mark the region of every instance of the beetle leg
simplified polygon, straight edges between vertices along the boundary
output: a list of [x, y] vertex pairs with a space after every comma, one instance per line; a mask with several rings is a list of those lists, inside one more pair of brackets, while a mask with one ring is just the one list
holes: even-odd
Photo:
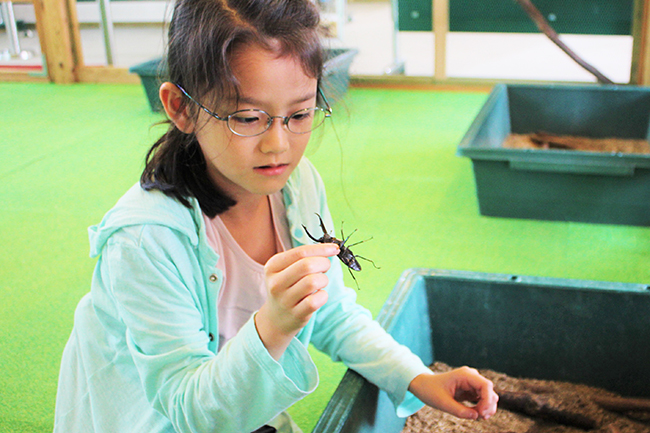
[[358, 283], [352, 272], [350, 268], [348, 268], [348, 270], [354, 281], [356, 285], [358, 291], [359, 290], [360, 290]]
[[373, 237], [370, 237], [370, 238], [357, 242], [351, 245], [348, 245], [348, 248], [350, 248], [354, 246], [368, 241], [373, 239]]
[[353, 232], [348, 235], [347, 238], [345, 236], [343, 232], [343, 230], [341, 227], [341, 233], [343, 240], [344, 238], [343, 243], [342, 245], [346, 245], [345, 244], [350, 237], [357, 231], [357, 229], [353, 230]]
[[369, 262], [377, 269], [382, 269], [376, 265], [373, 261], [362, 256], [356, 255], [355, 254], [355, 258], [360, 258]]

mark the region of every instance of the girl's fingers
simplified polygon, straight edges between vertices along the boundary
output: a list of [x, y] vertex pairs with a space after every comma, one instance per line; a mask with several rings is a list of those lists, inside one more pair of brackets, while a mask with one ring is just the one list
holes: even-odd
[[288, 298], [293, 305], [297, 304], [303, 301], [307, 297], [326, 287], [330, 281], [325, 273], [313, 273], [305, 276], [292, 286], [288, 294]]
[[325, 288], [329, 281], [326, 273], [332, 265], [329, 257], [337, 254], [339, 250], [336, 244], [313, 244], [299, 247], [277, 254], [270, 259], [265, 266], [266, 282], [269, 295], [268, 303], [275, 317], [274, 322], [288, 332], [302, 327], [308, 321], [312, 314], [327, 301], [327, 293], [321, 289]]
[[[295, 248], [273, 256], [267, 263], [265, 267], [265, 271], [267, 278], [268, 289], [272, 293], [280, 292], [292, 287], [303, 280], [306, 277], [315, 274], [321, 274], [327, 272], [331, 265], [331, 261], [326, 257], [334, 255], [338, 252], [338, 247], [332, 243], [325, 245], [312, 245]], [[306, 292], [302, 292], [295, 294], [294, 302], [298, 302], [301, 298], [314, 291], [323, 287], [317, 287]], [[308, 279], [305, 284], [309, 283]]]
[[305, 297], [296, 305], [295, 310], [297, 316], [303, 317], [306, 322], [311, 318], [311, 315], [326, 303], [328, 298], [328, 293], [324, 290], [318, 290], [312, 293], [311, 293]]
[[269, 259], [265, 266], [268, 272], [278, 272], [286, 268], [304, 258], [320, 256], [323, 257], [330, 257], [338, 254], [339, 250], [338, 245], [331, 243], [326, 243], [324, 244], [314, 244], [297, 247], [275, 255]]
[[269, 281], [269, 292], [271, 296], [275, 296], [285, 308], [292, 309], [306, 297], [315, 292], [326, 287], [329, 281], [325, 273], [329, 269], [330, 265], [329, 259], [322, 257], [309, 257], [294, 264], [284, 271], [271, 277]]
[[[458, 389], [461, 399], [467, 399], [476, 402], [476, 406], [473, 409], [480, 418], [487, 419], [494, 415], [497, 409], [498, 396], [493, 389], [493, 382], [480, 375], [478, 371], [472, 368], [463, 367], [458, 371], [461, 371], [464, 377], [464, 381]], [[472, 397], [462, 396], [465, 394]]]
[[475, 408], [481, 418], [485, 419], [489, 418], [495, 414], [497, 410], [498, 396], [494, 391], [492, 382], [487, 382], [489, 383], [480, 388], [480, 398]]
[[473, 408], [464, 405], [454, 400], [450, 400], [443, 403], [439, 406], [439, 409], [455, 416], [462, 419], [466, 419], [475, 420], [479, 418], [478, 412]]
[[[479, 374], [477, 370], [465, 366], [445, 373], [429, 374], [421, 374], [414, 379], [409, 386], [410, 391], [427, 404], [461, 418], [468, 419], [489, 418], [496, 412], [498, 397], [494, 392], [492, 382]], [[468, 406], [461, 403], [463, 401], [470, 401], [477, 404], [474, 406]]]

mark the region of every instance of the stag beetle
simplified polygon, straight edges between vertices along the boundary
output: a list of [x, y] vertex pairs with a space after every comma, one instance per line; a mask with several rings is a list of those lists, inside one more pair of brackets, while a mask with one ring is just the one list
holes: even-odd
[[302, 226], [309, 238], [318, 243], [333, 243], [339, 246], [340, 251], [337, 256], [347, 267], [358, 288], [359, 288], [358, 283], [351, 270], [360, 271], [361, 267], [357, 260], [358, 258], [371, 262], [375, 268], [379, 269], [372, 260], [357, 255], [355, 256], [350, 249], [350, 247], [357, 245], [366, 241], [361, 241], [348, 246], [345, 245], [348, 240], [356, 230], [356, 229], [346, 238], [341, 228], [341, 235], [344, 240], [340, 240], [330, 235], [325, 227], [321, 217], [318, 213], [315, 214], [318, 216], [323, 235], [321, 238], [317, 239], [308, 232], [307, 228], [303, 224]]

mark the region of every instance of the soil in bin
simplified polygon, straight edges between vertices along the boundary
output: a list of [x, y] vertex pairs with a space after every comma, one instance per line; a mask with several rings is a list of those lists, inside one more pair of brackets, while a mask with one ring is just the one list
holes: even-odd
[[650, 153], [650, 144], [648, 140], [636, 139], [610, 138], [594, 138], [564, 135], [556, 135], [544, 132], [538, 132], [527, 134], [509, 134], [504, 141], [503, 148], [530, 149], [541, 149], [572, 150], [594, 152], [619, 153], [627, 153], [646, 154]]
[[[473, 421], [460, 419], [430, 407], [425, 407], [415, 414], [408, 418], [402, 433], [438, 432], [455, 433], [576, 433], [592, 432], [605, 433], [650, 433], [650, 414], [639, 412], [616, 413], [602, 408], [591, 399], [599, 397], [618, 397], [613, 393], [601, 389], [584, 385], [565, 382], [531, 379], [517, 378], [491, 370], [480, 370], [481, 374], [492, 380], [498, 393], [505, 392], [527, 393], [544, 396], [561, 411], [580, 414], [594, 421], [594, 427], [588, 429], [569, 426], [545, 419], [525, 415], [500, 407], [495, 415], [488, 420]], [[446, 364], [438, 362], [430, 367], [434, 372], [444, 372], [453, 368]]]

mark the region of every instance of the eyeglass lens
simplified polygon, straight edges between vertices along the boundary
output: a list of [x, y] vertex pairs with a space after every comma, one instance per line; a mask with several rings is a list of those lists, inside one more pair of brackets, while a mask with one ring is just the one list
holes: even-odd
[[[234, 133], [244, 136], [253, 136], [258, 135], [266, 131], [272, 125], [272, 119], [266, 112], [259, 110], [251, 109], [233, 113], [228, 118], [228, 126]], [[315, 107], [298, 111], [290, 116], [284, 121], [291, 132], [298, 134], [308, 133], [322, 124], [326, 116], [324, 111], [319, 108]]]

